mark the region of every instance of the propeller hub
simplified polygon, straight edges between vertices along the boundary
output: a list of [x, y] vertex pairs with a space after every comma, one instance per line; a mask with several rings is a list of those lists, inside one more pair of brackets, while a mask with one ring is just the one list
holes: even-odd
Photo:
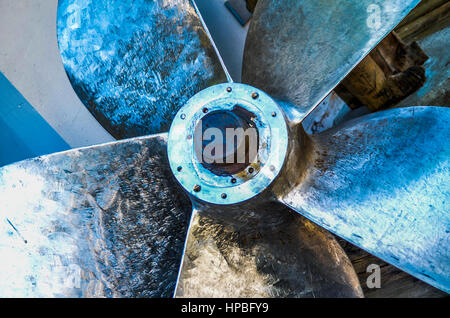
[[259, 148], [258, 131], [254, 122], [256, 115], [246, 111], [237, 104], [232, 110], [220, 110], [214, 111], [202, 118], [197, 125], [194, 134], [194, 145], [202, 146], [196, 152], [197, 159], [201, 162], [203, 166], [212, 172], [217, 175], [229, 176], [241, 172], [253, 162], [255, 162], [257, 153]]
[[216, 204], [234, 204], [251, 198], [266, 189], [280, 172], [286, 156], [288, 143], [288, 131], [283, 113], [278, 105], [269, 95], [258, 89], [244, 84], [227, 83], [210, 87], [194, 95], [177, 114], [170, 129], [168, 144], [168, 156], [172, 172], [183, 187], [193, 196], [203, 201]]

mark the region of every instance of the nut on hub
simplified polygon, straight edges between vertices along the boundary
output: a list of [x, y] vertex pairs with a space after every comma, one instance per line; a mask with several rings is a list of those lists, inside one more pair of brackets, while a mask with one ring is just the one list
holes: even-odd
[[257, 195], [269, 186], [279, 173], [284, 163], [288, 146], [288, 131], [284, 116], [272, 114], [283, 114], [277, 103], [268, 95], [259, 89], [243, 84], [227, 83], [210, 87], [194, 95], [178, 113], [173, 121], [169, 132], [168, 145], [168, 155], [171, 169], [179, 183], [193, 196], [203, 201], [215, 204], [233, 204], [247, 200]]

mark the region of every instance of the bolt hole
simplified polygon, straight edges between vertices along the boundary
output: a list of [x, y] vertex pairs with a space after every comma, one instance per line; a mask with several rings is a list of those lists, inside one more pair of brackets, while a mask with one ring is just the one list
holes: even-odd
[[227, 198], [227, 194], [223, 193], [222, 192], [221, 197], [222, 199], [226, 199]]
[[232, 90], [232, 88], [231, 87], [227, 87], [226, 91], [227, 89], [227, 92], [231, 92]]
[[254, 168], [250, 167], [248, 170], [248, 171], [251, 175], [254, 171]]
[[186, 116], [185, 114], [181, 114], [180, 118], [183, 120], [187, 117]]
[[231, 181], [231, 183], [234, 183], [232, 184], [236, 183], [237, 180], [234, 178], [232, 178]]
[[182, 169], [182, 167], [180, 166], [179, 167], [178, 165], [177, 170], [179, 173]]
[[206, 108], [203, 108], [203, 113], [207, 113], [208, 112], [208, 108], [204, 107]]
[[259, 96], [260, 95], [256, 92], [253, 92], [255, 93], [251, 93], [253, 94], [251, 95], [253, 99], [257, 99]]
[[272, 117], [276, 117], [277, 116], [276, 112], [274, 112], [270, 115], [272, 115]]
[[193, 189], [195, 192], [200, 192], [201, 188], [201, 186], [199, 185], [195, 185]]

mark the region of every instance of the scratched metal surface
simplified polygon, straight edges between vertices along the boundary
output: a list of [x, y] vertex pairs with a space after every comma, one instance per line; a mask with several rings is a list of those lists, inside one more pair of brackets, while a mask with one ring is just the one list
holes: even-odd
[[425, 51], [429, 58], [424, 65], [426, 72], [426, 82], [419, 90], [401, 102], [398, 106], [402, 107], [409, 106], [431, 105], [436, 106], [443, 106], [450, 107], [450, 57], [448, 50], [450, 35], [450, 27], [447, 28], [432, 34], [418, 41], [421, 48]]
[[198, 91], [217, 83], [226, 82], [226, 76], [197, 15], [189, 0], [146, 0], [124, 1], [102, 0], [59, 0], [57, 27], [59, 48], [66, 71], [74, 89], [82, 101], [99, 122], [116, 138], [120, 139], [168, 131], [172, 118], [181, 106]]
[[424, 281], [447, 292], [450, 290], [450, 109], [442, 107], [407, 107], [380, 112], [355, 119], [312, 138], [306, 169], [297, 175], [299, 184], [282, 197], [281, 201], [313, 221], [357, 246]]
[[420, 0], [383, 0], [311, 1], [285, 0], [287, 1], [259, 0], [254, 13], [245, 45], [243, 68], [243, 82], [264, 90], [273, 97], [290, 102], [298, 106], [298, 120], [304, 118], [376, 45], [384, 37], [396, 26]]
[[191, 211], [190, 201], [177, 186], [168, 166], [166, 155], [166, 134], [68, 151], [21, 162], [0, 169], [0, 297], [172, 297]]
[[360, 285], [350, 260], [332, 235], [279, 203], [268, 202], [261, 197], [242, 205], [228, 206], [216, 206], [195, 203], [195, 216], [190, 226], [184, 258], [176, 293], [177, 297], [325, 297], [364, 297]]

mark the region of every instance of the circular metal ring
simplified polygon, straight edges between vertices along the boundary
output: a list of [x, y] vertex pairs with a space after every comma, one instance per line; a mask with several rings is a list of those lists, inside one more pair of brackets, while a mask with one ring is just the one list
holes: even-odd
[[[273, 116], [274, 113], [283, 114], [277, 103], [270, 96], [258, 89], [244, 84], [232, 83], [227, 83], [210, 87], [194, 95], [179, 112], [173, 121], [169, 132], [168, 145], [168, 155], [171, 169], [179, 183], [193, 196], [203, 201], [215, 204], [233, 204], [247, 200], [260, 193], [271, 184], [281, 170], [286, 156], [288, 145], [288, 131], [284, 116]], [[221, 111], [232, 111], [238, 106], [251, 115], [252, 125], [257, 129], [259, 146], [255, 160], [250, 163], [248, 167], [237, 173], [225, 175], [215, 173], [207, 168], [199, 159], [195, 151], [195, 139], [196, 128], [205, 116]]]

